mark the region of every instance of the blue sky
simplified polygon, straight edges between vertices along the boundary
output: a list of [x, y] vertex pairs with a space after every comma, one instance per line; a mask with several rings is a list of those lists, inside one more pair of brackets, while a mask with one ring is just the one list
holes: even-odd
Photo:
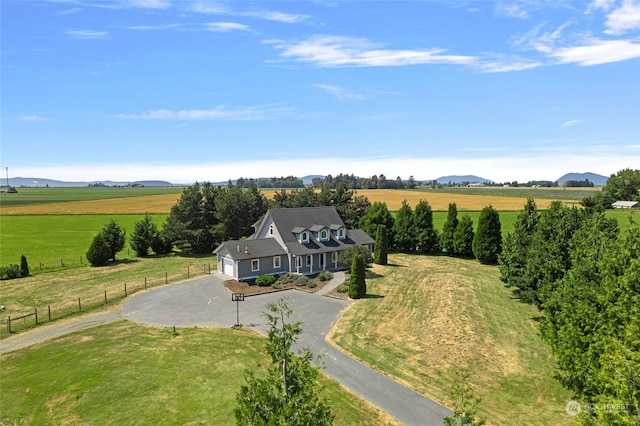
[[140, 0], [85, 1], [81, 0], [1, 1], [1, 168], [8, 167], [10, 175], [68, 180], [123, 180], [162, 179], [177, 183], [274, 176], [348, 173], [422, 179], [455, 174], [474, 174], [500, 182], [555, 179], [568, 172], [592, 172], [609, 175], [625, 167], [640, 168], [640, 0], [550, 1], [339, 1], [227, 2]]

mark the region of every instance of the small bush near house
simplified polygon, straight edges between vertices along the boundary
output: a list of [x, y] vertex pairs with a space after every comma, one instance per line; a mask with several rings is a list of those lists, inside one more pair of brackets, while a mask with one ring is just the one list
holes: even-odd
[[294, 283], [296, 286], [308, 286], [311, 281], [309, 278], [303, 275], [298, 275], [295, 280]]
[[280, 286], [278, 282], [273, 283], [271, 286], [273, 289], [280, 289]]
[[290, 273], [287, 273], [278, 278], [278, 280], [279, 284], [284, 285], [289, 284], [294, 282], [298, 276], [298, 275]]
[[313, 281], [310, 280], [307, 284], [306, 286], [309, 288], [316, 288], [317, 286], [317, 284]]
[[257, 277], [255, 281], [255, 284], [262, 287], [272, 286], [276, 281], [276, 277], [272, 275], [268, 275], [262, 274]]
[[336, 287], [336, 291], [339, 293], [347, 293], [348, 291], [348, 285], [343, 283], [344, 284], [341, 284]]
[[321, 281], [328, 281], [332, 279], [333, 278], [333, 274], [330, 272], [324, 271], [326, 272], [322, 272], [318, 275], [318, 279]]

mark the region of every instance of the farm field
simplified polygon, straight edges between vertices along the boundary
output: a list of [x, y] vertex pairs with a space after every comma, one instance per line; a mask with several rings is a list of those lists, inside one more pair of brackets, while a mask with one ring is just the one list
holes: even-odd
[[[164, 425], [188, 424], [211, 425], [234, 424], [235, 394], [244, 383], [244, 370], [257, 368], [269, 358], [265, 350], [265, 338], [250, 330], [210, 329], [196, 328], [180, 329], [176, 336], [168, 329], [144, 326], [123, 321], [67, 335], [46, 343], [0, 356], [0, 368], [2, 380], [2, 397], [0, 401], [0, 425], [59, 425], [63, 424]], [[323, 395], [330, 402], [338, 425], [398, 425], [395, 420], [351, 393], [334, 381], [322, 376]]]
[[[94, 191], [98, 188], [86, 188], [66, 189], [60, 194], [56, 194], [54, 189], [25, 189], [17, 194], [2, 194], [0, 200], [0, 215], [29, 214], [92, 214], [109, 213], [113, 214], [124, 213], [168, 213], [182, 193], [182, 188], [131, 188], [125, 191]], [[515, 189], [499, 188], [489, 194], [481, 193], [482, 188], [460, 188], [457, 192], [454, 187], [446, 190], [356, 190], [357, 195], [365, 196], [372, 202], [386, 202], [389, 209], [393, 211], [398, 209], [404, 199], [413, 207], [421, 200], [427, 200], [434, 211], [446, 211], [449, 203], [456, 202], [458, 210], [478, 211], [490, 204], [499, 211], [508, 211], [521, 210], [529, 195], [535, 198], [539, 208], [546, 209], [552, 200], [560, 200], [569, 205], [577, 204], [583, 196], [575, 197], [579, 192], [575, 191], [524, 189], [516, 193]], [[277, 190], [264, 189], [260, 191], [270, 199]], [[565, 198], [555, 194], [566, 194]], [[54, 191], [49, 195], [48, 190]]]
[[537, 333], [537, 310], [516, 300], [500, 280], [498, 269], [475, 261], [444, 257], [391, 254], [388, 266], [373, 265], [372, 278], [367, 280], [368, 297], [348, 307], [329, 337], [331, 342], [367, 364], [445, 405], [452, 407], [451, 384], [456, 372], [470, 372], [474, 395], [481, 398], [480, 413], [492, 425], [560, 425], [573, 423], [563, 408], [572, 397], [554, 378], [555, 360]]
[[[102, 213], [83, 215], [64, 214], [52, 215], [22, 215], [0, 216], [0, 264], [19, 263], [22, 253], [27, 257], [32, 273], [38, 273], [42, 269], [49, 270], [61, 268], [61, 262], [67, 267], [74, 267], [86, 265], [85, 254], [95, 236], [112, 218], [130, 235], [134, 228], [134, 223], [143, 219], [145, 213], [127, 214], [112, 214]], [[152, 221], [161, 228], [168, 214], [152, 214]], [[118, 256], [119, 259], [133, 258], [134, 254], [127, 246]]]

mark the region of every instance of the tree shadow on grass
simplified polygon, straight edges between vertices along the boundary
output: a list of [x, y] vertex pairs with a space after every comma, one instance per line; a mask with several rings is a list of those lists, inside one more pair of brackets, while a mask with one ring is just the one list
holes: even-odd
[[364, 294], [366, 295], [361, 298], [364, 299], [377, 299], [384, 298], [384, 296], [383, 295], [371, 294], [367, 293], [368, 294]]

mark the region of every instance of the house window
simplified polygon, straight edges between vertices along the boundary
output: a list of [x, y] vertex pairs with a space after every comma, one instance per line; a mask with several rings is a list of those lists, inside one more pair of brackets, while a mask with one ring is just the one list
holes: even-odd
[[332, 252], [331, 255], [331, 262], [335, 263], [336, 262], [338, 261], [338, 252]]
[[301, 235], [301, 241], [304, 242], [308, 242], [309, 240], [309, 233], [307, 231], [303, 231]]
[[340, 239], [344, 239], [345, 237], [345, 230], [344, 228], [340, 228], [338, 231], [338, 238]]
[[307, 255], [306, 258], [306, 266], [311, 266], [312, 262], [312, 257], [311, 255]]
[[320, 233], [320, 239], [321, 241], [325, 241], [328, 240], [328, 231], [326, 230], [322, 230]]
[[302, 265], [302, 259], [299, 255], [297, 258], [296, 256], [296, 265], [297, 267], [301, 267]]
[[269, 235], [271, 235], [271, 237], [274, 233], [274, 227], [272, 223], [269, 228]]
[[275, 269], [279, 269], [281, 266], [281, 257], [279, 256], [274, 256], [273, 261], [273, 268]]
[[252, 259], [251, 262], [251, 269], [253, 272], [258, 271], [259, 271], [259, 259]]

